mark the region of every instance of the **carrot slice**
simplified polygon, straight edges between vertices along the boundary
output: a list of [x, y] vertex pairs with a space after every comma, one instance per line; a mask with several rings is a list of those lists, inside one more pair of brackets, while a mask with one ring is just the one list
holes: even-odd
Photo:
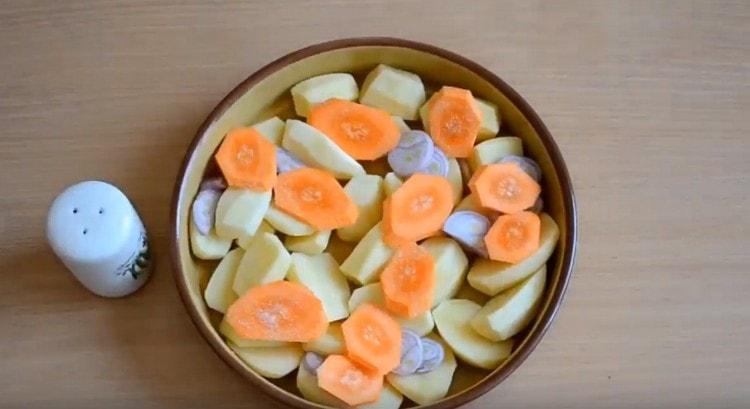
[[470, 156], [481, 126], [482, 115], [471, 92], [464, 89], [446, 86], [433, 96], [429, 105], [429, 132], [436, 144], [450, 157], [463, 158]]
[[362, 366], [342, 355], [329, 355], [317, 370], [318, 386], [349, 405], [353, 406], [377, 401], [383, 388], [383, 375]]
[[383, 206], [383, 221], [381, 225], [382, 231], [383, 242], [389, 246], [395, 248], [400, 246], [411, 242], [409, 239], [396, 235], [393, 231], [391, 227], [391, 206], [390, 197], [384, 201]]
[[326, 331], [328, 322], [321, 302], [312, 292], [302, 285], [286, 281], [277, 281], [271, 283], [251, 288], [228, 308], [225, 318], [227, 322], [241, 338], [253, 340], [283, 341], [292, 342], [307, 342], [322, 336]]
[[357, 206], [336, 180], [333, 175], [323, 170], [311, 168], [302, 168], [279, 175], [274, 190], [274, 203], [279, 208], [319, 230], [330, 230], [355, 224], [359, 212]]
[[399, 141], [400, 131], [390, 114], [383, 110], [340, 99], [331, 99], [313, 108], [308, 117], [308, 123], [325, 134], [347, 153], [357, 160], [372, 160], [377, 159], [396, 147]]
[[260, 191], [270, 191], [276, 180], [276, 152], [274, 144], [264, 137], [256, 130], [252, 128], [237, 128], [228, 133], [215, 156], [217, 162], [229, 186], [247, 188]]
[[359, 306], [342, 325], [347, 355], [350, 359], [382, 375], [391, 371], [399, 365], [401, 348], [401, 331], [398, 323], [387, 313], [373, 304], [366, 303]]
[[453, 192], [450, 183], [444, 178], [439, 176], [422, 174], [414, 174], [398, 189], [389, 198], [388, 223], [383, 223], [392, 231], [394, 235], [408, 241], [418, 241], [434, 234], [440, 230], [445, 220], [449, 215], [453, 206]]
[[392, 312], [405, 318], [414, 318], [430, 310], [432, 305], [436, 286], [435, 263], [433, 257], [428, 251], [414, 243], [409, 243], [398, 248], [382, 272], [380, 278], [385, 300], [386, 307]]
[[489, 164], [479, 169], [469, 182], [469, 186], [482, 206], [508, 214], [519, 212], [532, 206], [537, 199], [541, 191], [540, 185], [516, 163]]
[[494, 223], [486, 235], [484, 240], [487, 247], [490, 259], [510, 263], [518, 263], [533, 254], [538, 248], [540, 244], [541, 224], [540, 217], [535, 213], [528, 211], [524, 211], [518, 213], [500, 216]]

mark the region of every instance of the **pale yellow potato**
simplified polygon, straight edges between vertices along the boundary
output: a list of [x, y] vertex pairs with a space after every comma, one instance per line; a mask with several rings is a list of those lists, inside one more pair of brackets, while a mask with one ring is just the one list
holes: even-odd
[[[475, 144], [494, 137], [499, 131], [500, 125], [501, 123], [499, 114], [495, 105], [487, 101], [475, 97], [476, 104], [482, 115], [482, 119]], [[434, 94], [419, 108], [419, 115], [423, 125], [423, 129], [429, 133], [429, 104], [435, 94]]]
[[349, 179], [356, 175], [365, 174], [364, 167], [345, 152], [329, 138], [317, 129], [299, 120], [287, 120], [283, 137], [282, 146], [295, 155], [304, 163], [317, 168], [328, 170], [338, 179]]
[[454, 212], [461, 211], [461, 210], [468, 211], [472, 211], [483, 215], [490, 218], [490, 220], [494, 220], [495, 216], [499, 215], [499, 213], [491, 209], [483, 207], [479, 205], [479, 201], [473, 193], [470, 193], [462, 199], [455, 207]]
[[384, 180], [384, 191], [387, 197], [389, 196], [399, 188], [400, 188], [403, 182], [394, 172], [390, 172], [385, 175]]
[[235, 248], [224, 257], [217, 266], [211, 276], [204, 292], [204, 298], [208, 307], [213, 309], [222, 313], [226, 313], [227, 308], [238, 298], [232, 287], [237, 269], [244, 254], [243, 248]]
[[431, 333], [428, 337], [442, 344], [444, 351], [444, 358], [441, 364], [432, 371], [424, 373], [401, 376], [391, 372], [386, 377], [387, 382], [389, 383], [406, 397], [420, 405], [426, 405], [439, 400], [445, 397], [449, 389], [452, 382], [454, 373], [457, 367], [456, 359], [450, 347], [439, 337]]
[[326, 230], [324, 231], [318, 231], [310, 235], [304, 236], [287, 236], [284, 241], [285, 245], [289, 251], [298, 252], [309, 254], [319, 254], [323, 252], [327, 246], [331, 235], [331, 230]]
[[305, 236], [313, 234], [316, 230], [310, 225], [298, 219], [277, 207], [273, 204], [271, 204], [264, 215], [264, 220], [275, 229], [284, 234], [290, 236]]
[[377, 281], [380, 273], [393, 254], [393, 250], [382, 241], [382, 230], [379, 222], [374, 226], [370, 230], [355, 247], [349, 256], [341, 265], [341, 269], [345, 276], [356, 283], [360, 285], [368, 284]]
[[398, 409], [403, 401], [403, 395], [397, 390], [387, 383], [384, 383], [383, 388], [377, 401], [356, 406], [357, 409]]
[[276, 379], [283, 377], [295, 370], [299, 365], [304, 353], [301, 347], [298, 343], [291, 344], [284, 346], [265, 348], [252, 348], [242, 347], [229, 343], [230, 348], [237, 354], [239, 358], [259, 374], [267, 378]]
[[497, 342], [490, 341], [475, 331], [469, 322], [480, 311], [481, 306], [471, 301], [462, 299], [451, 299], [443, 302], [433, 310], [433, 315], [437, 329], [445, 341], [459, 358], [468, 364], [476, 367], [490, 370], [495, 368], [510, 355], [513, 344], [512, 340]]
[[360, 103], [381, 109], [393, 115], [401, 117], [407, 120], [415, 120], [418, 116], [418, 110], [425, 100], [425, 88], [419, 76], [410, 72], [394, 68], [381, 63], [367, 75], [363, 84]]
[[463, 182], [460, 167], [456, 159], [451, 157], [448, 161], [449, 168], [448, 169], [447, 179], [451, 186], [453, 194], [453, 201], [454, 205], [458, 204], [461, 200], [463, 195]]
[[353, 76], [347, 73], [332, 73], [317, 76], [310, 78], [299, 83], [292, 87], [291, 92], [296, 113], [300, 116], [307, 117], [314, 106], [329, 99], [335, 98], [353, 101], [358, 98], [359, 92], [357, 84]]
[[543, 265], [540, 269], [524, 281], [508, 290], [501, 293], [489, 301], [474, 317], [471, 322], [472, 327], [481, 335], [493, 341], [505, 341], [520, 332], [529, 323], [536, 313], [546, 282], [546, 266]]
[[490, 300], [489, 296], [477, 290], [472, 287], [466, 282], [464, 282], [459, 290], [454, 297], [456, 299], [464, 299], [472, 301], [479, 305], [483, 306]]
[[[353, 291], [350, 299], [348, 305], [350, 312], [352, 312], [360, 305], [364, 303], [371, 303], [379, 306], [386, 310], [383, 292], [380, 281], [357, 288]], [[434, 329], [434, 322], [431, 311], [428, 311], [417, 317], [409, 319], [400, 317], [394, 314], [390, 314], [399, 324], [400, 326], [411, 330], [421, 336], [428, 334]]]
[[265, 137], [277, 146], [281, 146], [281, 143], [285, 125], [283, 120], [275, 116], [250, 126], [259, 132]]
[[489, 139], [474, 146], [473, 150], [467, 161], [472, 171], [476, 171], [481, 165], [486, 165], [496, 163], [505, 156], [514, 155], [519, 156], [523, 156], [523, 144], [520, 138], [513, 136], [504, 136], [495, 138]]
[[253, 239], [263, 233], [275, 233], [274, 228], [270, 224], [263, 220], [256, 231], [253, 235], [243, 235], [237, 238], [237, 245], [244, 249], [247, 249]]
[[405, 132], [411, 130], [407, 123], [404, 120], [404, 119], [398, 116], [392, 116], [393, 121], [394, 121], [399, 129], [400, 132]]
[[482, 119], [479, 132], [477, 136], [477, 143], [495, 137], [499, 131], [501, 123], [501, 119], [496, 106], [493, 104], [483, 99], [475, 98], [478, 107], [482, 114]]
[[337, 322], [333, 322], [328, 325], [326, 332], [320, 337], [308, 342], [302, 344], [302, 347], [305, 351], [314, 352], [324, 356], [335, 354], [345, 354], [345, 347], [341, 323]]
[[189, 226], [189, 230], [190, 242], [192, 253], [197, 258], [205, 260], [213, 260], [220, 259], [226, 255], [231, 246], [232, 240], [219, 237], [214, 228], [211, 229], [208, 235], [202, 235], [198, 230], [191, 218]]
[[382, 205], [385, 195], [383, 188], [383, 178], [376, 175], [357, 175], [348, 181], [344, 188], [345, 191], [357, 206], [359, 211], [358, 217], [355, 223], [352, 225], [340, 228], [336, 230], [336, 234], [344, 241], [359, 241], [382, 217]]
[[240, 337], [231, 326], [231, 325], [224, 320], [222, 320], [218, 328], [219, 333], [225, 337], [230, 342], [240, 347], [247, 348], [268, 348], [285, 346], [293, 344], [291, 342], [264, 340], [253, 340]]
[[215, 229], [218, 236], [225, 239], [233, 240], [242, 236], [250, 236], [254, 235], [260, 224], [269, 206], [271, 199], [271, 191], [263, 192], [259, 192], [248, 189], [229, 187], [222, 194], [217, 204], [215, 222]]
[[297, 282], [308, 288], [321, 302], [329, 323], [349, 316], [348, 302], [351, 294], [348, 284], [337, 263], [330, 254], [326, 253], [310, 255], [301, 253], [292, 253], [291, 258], [291, 264], [287, 276], [290, 281]]
[[466, 273], [468, 268], [468, 259], [459, 244], [455, 241], [447, 237], [432, 237], [421, 243], [421, 247], [427, 250], [433, 257], [435, 264], [435, 275], [436, 281], [435, 292], [433, 300], [433, 307], [445, 300], [453, 297], [458, 291], [465, 280]]
[[540, 214], [541, 223], [540, 246], [533, 254], [520, 262], [513, 264], [485, 259], [477, 259], [471, 267], [467, 275], [467, 280], [472, 287], [488, 295], [493, 296], [511, 287], [530, 276], [545, 264], [555, 249], [560, 234], [558, 226], [547, 213]]
[[252, 287], [277, 281], [284, 279], [291, 263], [291, 258], [283, 244], [275, 234], [271, 233], [263, 233], [251, 242], [241, 260], [237, 270], [233, 284], [233, 289], [238, 296], [242, 296], [248, 289]]

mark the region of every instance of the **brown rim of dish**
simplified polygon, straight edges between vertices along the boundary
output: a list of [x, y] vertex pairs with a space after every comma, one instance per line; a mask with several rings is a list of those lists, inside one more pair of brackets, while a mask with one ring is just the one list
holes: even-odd
[[320, 53], [345, 48], [369, 46], [379, 46], [408, 48], [436, 55], [466, 68], [490, 83], [504, 94], [518, 108], [534, 127], [550, 157], [561, 184], [566, 223], [568, 227], [564, 238], [568, 251], [563, 255], [560, 282], [553, 290], [550, 305], [539, 318], [539, 324], [527, 337], [525, 341], [498, 372], [492, 374], [482, 382], [452, 397], [443, 399], [425, 407], [440, 409], [452, 408], [468, 403], [489, 391], [514, 372], [535, 348], [551, 325], [561, 305], [572, 274], [577, 246], [577, 213], [572, 184], [561, 154], [545, 125], [528, 103], [513, 89], [497, 76], [480, 65], [466, 58], [441, 48], [423, 43], [391, 37], [360, 37], [335, 40], [312, 45], [290, 53], [262, 67], [242, 82], [221, 100], [200, 127], [189, 147], [180, 169], [174, 190], [171, 213], [171, 257], [174, 264], [173, 271], [180, 296], [194, 324], [202, 335], [212, 346], [215, 352], [228, 364], [277, 401], [300, 408], [323, 407], [290, 393], [280, 393], [256, 377], [250, 376], [235, 358], [216, 345], [209, 329], [198, 325], [200, 319], [198, 310], [190, 301], [187, 284], [182, 273], [183, 269], [179, 254], [179, 225], [180, 192], [185, 180], [186, 172], [192, 161], [192, 153], [208, 128], [230, 106], [249, 89], [270, 74], [287, 65]]

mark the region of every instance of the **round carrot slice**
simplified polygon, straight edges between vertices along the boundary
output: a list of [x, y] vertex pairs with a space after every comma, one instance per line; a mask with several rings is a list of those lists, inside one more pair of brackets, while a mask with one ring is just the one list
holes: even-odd
[[422, 174], [414, 174], [398, 189], [389, 198], [390, 202], [389, 227], [395, 235], [408, 241], [417, 241], [433, 235], [440, 231], [444, 222], [449, 215], [453, 206], [453, 193], [450, 183], [444, 178], [439, 176]]
[[253, 128], [237, 128], [227, 134], [215, 156], [217, 162], [229, 186], [245, 188], [261, 191], [271, 190], [276, 180], [276, 150], [274, 145]]
[[445, 86], [432, 97], [428, 106], [429, 132], [435, 142], [449, 157], [464, 158], [470, 156], [481, 126], [482, 114], [471, 92], [464, 89]]
[[409, 239], [396, 235], [391, 227], [391, 207], [390, 196], [383, 203], [383, 220], [381, 225], [382, 231], [383, 242], [391, 247], [395, 248], [401, 245], [407, 244], [411, 242]]
[[310, 290], [299, 284], [286, 281], [278, 281], [251, 288], [228, 308], [225, 318], [227, 322], [239, 336], [245, 339], [296, 342], [307, 342], [323, 335], [327, 329], [328, 321], [321, 302]]
[[345, 191], [332, 174], [322, 170], [311, 168], [302, 168], [279, 175], [274, 190], [274, 203], [279, 208], [319, 230], [330, 230], [355, 224], [359, 212], [357, 206]]
[[359, 306], [342, 325], [343, 334], [348, 358], [380, 374], [386, 374], [398, 366], [400, 362], [401, 338], [401, 331], [398, 323], [384, 311], [373, 304], [366, 303]]
[[331, 99], [313, 108], [308, 117], [308, 123], [324, 133], [348, 154], [358, 160], [374, 160], [384, 155], [396, 147], [399, 141], [400, 131], [389, 113], [383, 110], [341, 99]]
[[318, 386], [349, 405], [353, 406], [373, 402], [378, 400], [383, 387], [383, 375], [361, 366], [342, 355], [329, 355], [317, 370]]
[[518, 263], [533, 254], [538, 248], [540, 243], [541, 225], [540, 217], [535, 213], [528, 211], [524, 211], [518, 213], [500, 216], [489, 230], [484, 240], [487, 247], [490, 259], [510, 263]]
[[479, 169], [469, 183], [470, 190], [474, 193], [481, 206], [496, 210], [508, 214], [519, 212], [532, 206], [538, 197], [541, 191], [540, 185], [515, 163], [490, 164]]
[[399, 247], [386, 265], [380, 277], [386, 306], [390, 311], [398, 315], [409, 318], [414, 318], [430, 310], [433, 303], [436, 281], [434, 259], [428, 251], [414, 243], [410, 243]]

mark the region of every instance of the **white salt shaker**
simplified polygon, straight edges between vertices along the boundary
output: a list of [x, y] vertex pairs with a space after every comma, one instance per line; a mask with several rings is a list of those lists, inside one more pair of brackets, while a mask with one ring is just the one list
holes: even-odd
[[145, 283], [150, 274], [151, 262], [146, 231], [140, 218], [129, 200], [116, 186], [100, 181], [86, 181], [68, 187], [54, 200], [48, 213], [47, 226], [47, 236], [52, 249], [83, 286], [96, 294], [106, 297], [122, 297], [135, 291]]

